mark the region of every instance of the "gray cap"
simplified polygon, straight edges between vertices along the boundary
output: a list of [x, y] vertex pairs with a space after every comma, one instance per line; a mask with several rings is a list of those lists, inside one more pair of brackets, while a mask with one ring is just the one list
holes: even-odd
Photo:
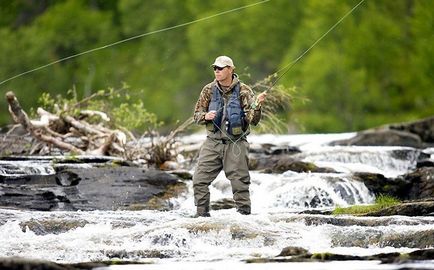
[[234, 64], [233, 63], [232, 59], [227, 56], [220, 56], [216, 58], [214, 62], [211, 66], [224, 67], [228, 66], [231, 67], [235, 68]]

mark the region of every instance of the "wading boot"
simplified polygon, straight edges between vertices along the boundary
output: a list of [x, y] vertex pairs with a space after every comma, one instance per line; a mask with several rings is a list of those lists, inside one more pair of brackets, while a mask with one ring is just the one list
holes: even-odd
[[209, 207], [197, 207], [197, 211], [195, 216], [194, 216], [195, 218], [200, 217], [210, 217], [209, 211]]
[[237, 212], [243, 215], [250, 215], [251, 213], [251, 209], [247, 207], [242, 207], [240, 208], [239, 209], [238, 207]]

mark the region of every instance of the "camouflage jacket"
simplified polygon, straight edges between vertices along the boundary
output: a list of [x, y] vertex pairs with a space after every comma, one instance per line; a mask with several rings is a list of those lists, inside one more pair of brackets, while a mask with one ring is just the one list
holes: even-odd
[[[226, 106], [226, 104], [236, 84], [240, 82], [240, 103], [243, 110], [245, 114], [245, 119], [248, 124], [258, 125], [261, 117], [261, 108], [259, 107], [253, 110], [252, 106], [255, 101], [255, 96], [253, 92], [250, 87], [243, 83], [239, 81], [238, 76], [234, 74], [233, 80], [231, 85], [227, 89], [223, 90], [219, 85], [216, 80], [204, 86], [201, 92], [198, 100], [195, 107], [194, 116], [194, 121], [199, 124], [207, 125], [208, 136], [214, 138], [224, 138], [231, 137], [225, 132], [215, 132], [217, 133], [212, 132], [213, 126], [212, 121], [205, 120], [205, 115], [208, 111], [209, 106], [212, 96], [212, 86], [216, 84], [222, 95]], [[248, 134], [248, 130], [245, 133], [246, 136]], [[225, 130], [225, 127], [222, 127], [222, 130]]]

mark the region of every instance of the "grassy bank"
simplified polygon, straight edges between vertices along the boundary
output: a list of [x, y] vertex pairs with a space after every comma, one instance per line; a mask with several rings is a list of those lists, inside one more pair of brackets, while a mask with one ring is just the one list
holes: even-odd
[[348, 207], [342, 208], [344, 207], [336, 207], [332, 214], [335, 215], [349, 214], [352, 215], [361, 215], [376, 211], [392, 206], [399, 204], [401, 201], [393, 197], [386, 195], [380, 195], [375, 199], [375, 204], [369, 205], [356, 205]]

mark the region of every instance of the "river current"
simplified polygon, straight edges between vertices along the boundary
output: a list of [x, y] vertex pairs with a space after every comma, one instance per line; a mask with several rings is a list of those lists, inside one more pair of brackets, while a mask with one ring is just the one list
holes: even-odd
[[[151, 264], [112, 266], [108, 269], [289, 269], [402, 269], [406, 267], [415, 267], [419, 269], [434, 269], [434, 261], [400, 264], [382, 264], [378, 261], [307, 263], [245, 263], [250, 258], [274, 258], [285, 246], [303, 247], [310, 252], [326, 252], [355, 255], [367, 255], [391, 252], [408, 252], [424, 248], [434, 248], [434, 243], [422, 243], [414, 240], [421, 234], [434, 232], [434, 217], [406, 217], [402, 216], [378, 217], [329, 216], [299, 213], [305, 210], [328, 210], [338, 206], [373, 203], [375, 199], [363, 183], [351, 179], [353, 172], [367, 172], [380, 173], [388, 177], [396, 177], [414, 169], [421, 150], [401, 147], [359, 147], [327, 146], [330, 141], [348, 138], [355, 134], [345, 134], [277, 136], [273, 135], [250, 136], [249, 143], [257, 145], [267, 143], [300, 147], [299, 159], [335, 169], [338, 173], [299, 173], [288, 171], [281, 174], [271, 174], [251, 171], [251, 183], [252, 215], [244, 216], [231, 209], [211, 211], [211, 218], [192, 218], [194, 211], [191, 180], [186, 182], [188, 190], [185, 194], [171, 201], [174, 211], [87, 211], [67, 212], [63, 211], [47, 212], [0, 209], [0, 253], [2, 257], [21, 257], [42, 259], [64, 263], [115, 260], [138, 261]], [[211, 201], [231, 198], [231, 184], [221, 172], [211, 187]], [[53, 172], [45, 165], [39, 167], [24, 162], [22, 166], [49, 174]], [[184, 143], [195, 143], [204, 139], [203, 134], [183, 138]], [[425, 153], [433, 157], [434, 149], [424, 149]]]

